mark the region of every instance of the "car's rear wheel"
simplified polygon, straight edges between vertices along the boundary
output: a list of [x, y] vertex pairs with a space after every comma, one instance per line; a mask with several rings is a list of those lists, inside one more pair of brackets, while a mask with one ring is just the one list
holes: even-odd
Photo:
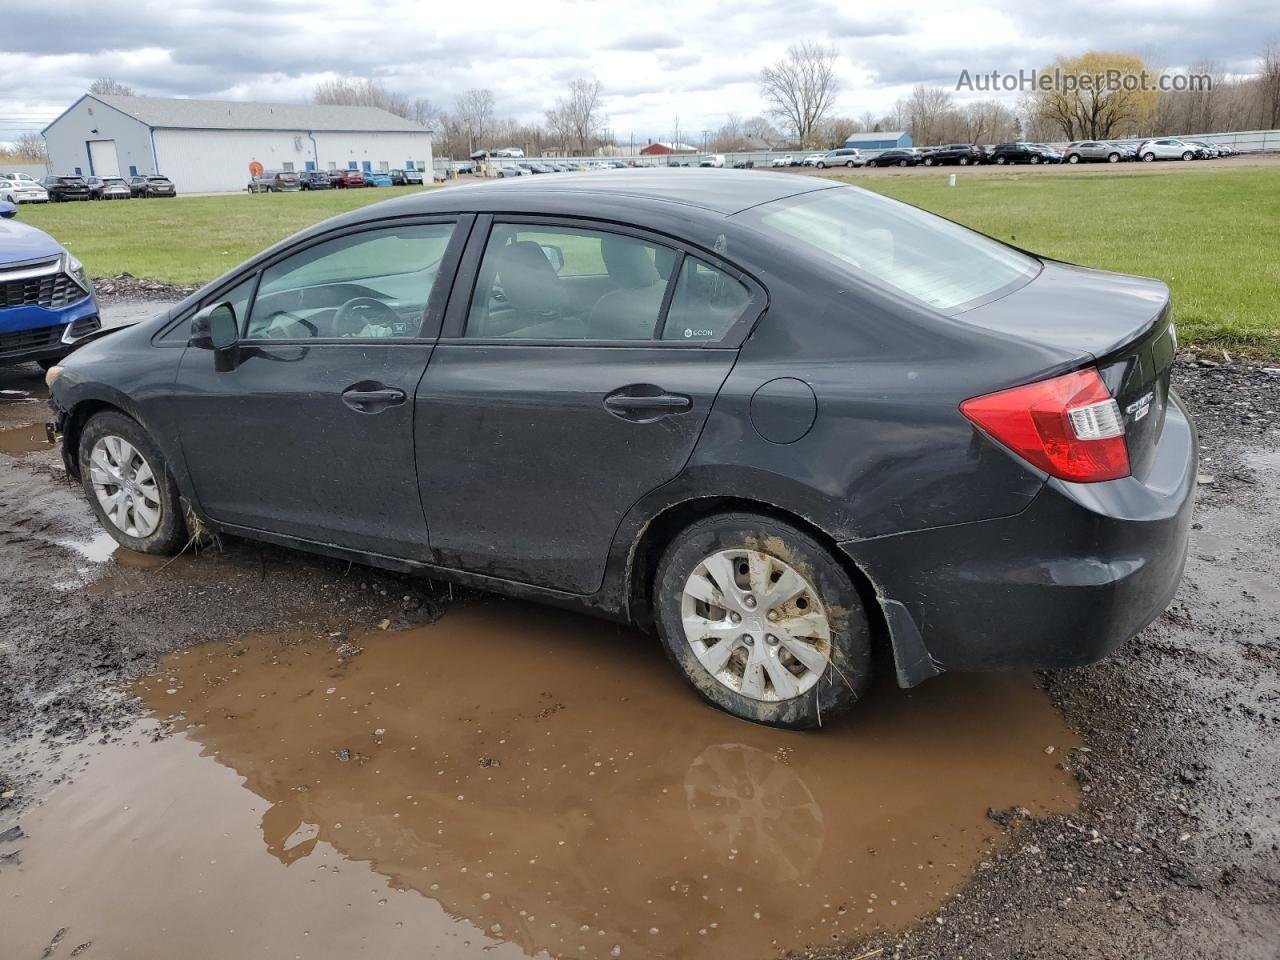
[[93, 510], [104, 527], [121, 545], [138, 552], [153, 554], [173, 554], [186, 542], [187, 532], [181, 509], [179, 493], [158, 447], [135, 420], [119, 412], [107, 411], [92, 416], [81, 431], [79, 446], [79, 462], [82, 483]]
[[1182, 155], [1181, 159], [1185, 161], [1189, 161], [1194, 159], [1194, 153], [1190, 151], [1185, 151]]
[[1152, 162], [1156, 159], [1154, 153], [1149, 152], [1142, 155], [1142, 160], [1145, 162]]
[[855, 704], [867, 688], [870, 672], [870, 630], [861, 599], [847, 572], [827, 550], [807, 534], [783, 522], [753, 514], [738, 513], [713, 516], [687, 527], [668, 547], [658, 569], [654, 595], [654, 615], [666, 651], [704, 699], [726, 712], [754, 722], [796, 730], [818, 726]]
[[1033, 155], [1029, 161], [1032, 164], [1039, 164], [1041, 157]]
[[1076, 164], [1080, 162], [1080, 159], [1079, 155], [1073, 154], [1069, 156], [1068, 155], [1067, 159], [1069, 163]]
[[1007, 162], [1006, 157], [1002, 156], [997, 157], [995, 162], [999, 165], [1005, 165]]
[[958, 162], [960, 166], [964, 166], [968, 165], [970, 161], [968, 157], [960, 157]]
[[898, 166], [903, 167], [909, 166], [907, 160], [903, 159], [898, 162]]
[[1120, 159], [1120, 155], [1117, 153], [1110, 153], [1107, 158], [1109, 163], [1117, 163]]

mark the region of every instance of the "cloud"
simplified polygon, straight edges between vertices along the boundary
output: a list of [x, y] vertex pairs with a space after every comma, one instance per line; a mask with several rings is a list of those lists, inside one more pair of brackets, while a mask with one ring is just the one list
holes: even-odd
[[854, 9], [842, 0], [790, 0], [785, 4], [744, 4], [737, 0], [549, 0], [491, 0], [483, 6], [435, 5], [427, 17], [416, 0], [371, 0], [355, 5], [324, 0], [96, 0], [91, 11], [74, 1], [60, 17], [22, 17], [21, 28], [0, 33], [0, 59], [6, 64], [0, 116], [17, 118], [0, 127], [0, 139], [10, 139], [28, 122], [38, 129], [76, 99], [97, 76], [111, 76], [149, 95], [297, 101], [308, 96], [318, 80], [335, 76], [375, 76], [398, 92], [449, 106], [463, 89], [490, 87], [502, 114], [538, 121], [573, 78], [593, 75], [601, 79], [612, 126], [621, 136], [666, 137], [677, 113], [685, 130], [715, 129], [730, 112], [746, 117], [761, 112], [758, 72], [801, 39], [833, 44], [840, 52], [838, 113], [882, 112], [916, 82], [952, 87], [962, 69], [978, 72], [1042, 67], [1057, 57], [1092, 49], [1136, 51], [1159, 67], [1178, 67], [1209, 58], [1236, 72], [1248, 72], [1267, 34], [1280, 31], [1274, 0], [1111, 0], [1059, 0], [1048, 6], [1017, 0], [915, 0], [905, 11], [899, 0], [868, 0]]

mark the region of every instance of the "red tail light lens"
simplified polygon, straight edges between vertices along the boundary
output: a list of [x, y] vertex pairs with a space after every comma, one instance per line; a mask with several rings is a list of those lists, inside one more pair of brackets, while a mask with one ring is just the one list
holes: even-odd
[[1121, 412], [1095, 368], [1090, 368], [1043, 381], [1032, 383], [964, 401], [959, 408], [966, 417], [1000, 443], [1049, 475], [1075, 482], [1096, 482], [1129, 476], [1130, 467]]

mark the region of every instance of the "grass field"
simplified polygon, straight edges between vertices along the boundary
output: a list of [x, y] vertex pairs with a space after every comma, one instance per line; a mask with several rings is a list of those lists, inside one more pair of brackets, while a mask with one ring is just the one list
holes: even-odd
[[[1274, 356], [1280, 353], [1280, 166], [1185, 173], [1095, 170], [1066, 172], [989, 170], [960, 170], [958, 187], [947, 187], [948, 170], [925, 176], [851, 176], [844, 179], [922, 207], [1047, 256], [1107, 269], [1158, 277], [1172, 286], [1178, 327], [1185, 340], [1223, 343]], [[297, 194], [246, 195], [23, 207], [22, 219], [49, 231], [85, 262], [93, 276], [122, 273], [179, 283], [207, 281], [272, 243], [329, 216], [418, 188], [384, 188]]]

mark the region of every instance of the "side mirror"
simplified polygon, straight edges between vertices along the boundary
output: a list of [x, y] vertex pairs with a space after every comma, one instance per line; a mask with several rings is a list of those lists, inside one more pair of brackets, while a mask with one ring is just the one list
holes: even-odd
[[189, 345], [221, 352], [236, 346], [239, 339], [237, 318], [234, 309], [230, 303], [224, 302], [211, 305], [202, 309], [192, 318]]
[[7, 201], [0, 201], [0, 218], [9, 219], [15, 217], [18, 209], [16, 205]]
[[549, 244], [542, 244], [541, 248], [544, 254], [555, 270], [558, 275], [561, 272], [565, 264], [565, 259], [563, 250], [560, 246]]

